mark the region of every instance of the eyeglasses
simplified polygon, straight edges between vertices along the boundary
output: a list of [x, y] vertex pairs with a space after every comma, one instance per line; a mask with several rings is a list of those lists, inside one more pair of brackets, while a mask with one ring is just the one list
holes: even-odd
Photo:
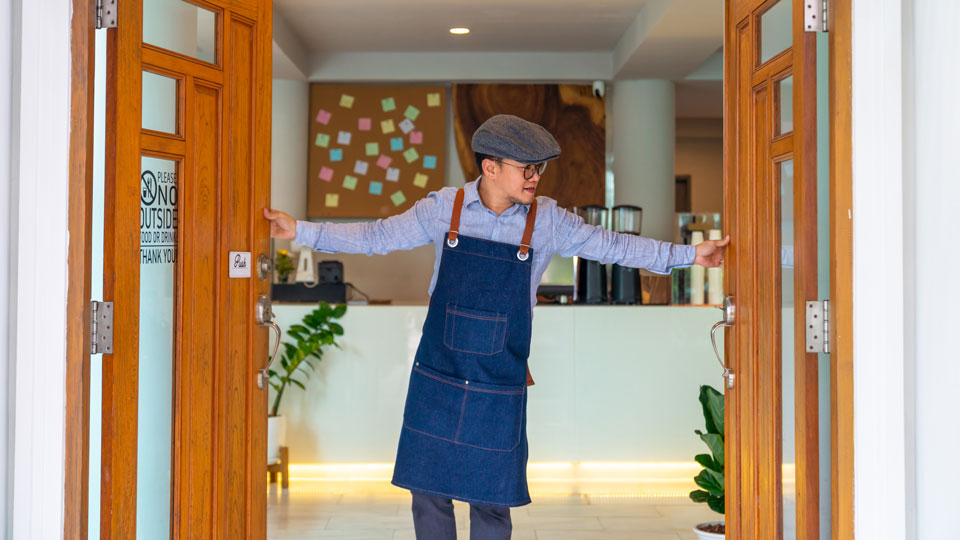
[[547, 166], [547, 162], [537, 163], [538, 164], [516, 165], [499, 160], [497, 161], [503, 165], [508, 165], [517, 168], [523, 169], [524, 178], [528, 180], [532, 179], [535, 173], [542, 176]]

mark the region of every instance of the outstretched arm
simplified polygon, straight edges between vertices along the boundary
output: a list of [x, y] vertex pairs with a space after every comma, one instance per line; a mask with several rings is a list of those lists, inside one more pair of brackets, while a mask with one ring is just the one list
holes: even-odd
[[430, 226], [437, 219], [439, 200], [434, 192], [429, 196], [416, 202], [413, 207], [401, 214], [370, 222], [348, 223], [317, 223], [295, 220], [283, 212], [264, 209], [264, 217], [271, 221], [271, 236], [275, 238], [295, 239], [296, 243], [324, 252], [333, 253], [343, 253], [384, 254], [397, 250], [411, 249], [431, 242]]
[[558, 207], [555, 222], [555, 237], [557, 244], [557, 253], [564, 257], [577, 256], [603, 263], [615, 263], [623, 266], [647, 269], [655, 273], [666, 274], [676, 267], [688, 266], [695, 263], [707, 266], [718, 266], [722, 259], [723, 247], [729, 242], [729, 238], [723, 241], [709, 241], [697, 246], [679, 245], [629, 234], [617, 233], [595, 226], [586, 224], [581, 217]]

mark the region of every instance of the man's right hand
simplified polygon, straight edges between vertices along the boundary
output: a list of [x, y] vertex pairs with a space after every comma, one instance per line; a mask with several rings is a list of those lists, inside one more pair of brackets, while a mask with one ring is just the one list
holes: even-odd
[[294, 239], [296, 236], [296, 220], [283, 212], [265, 208], [264, 207], [263, 212], [264, 217], [270, 221], [270, 234], [272, 238], [289, 239]]

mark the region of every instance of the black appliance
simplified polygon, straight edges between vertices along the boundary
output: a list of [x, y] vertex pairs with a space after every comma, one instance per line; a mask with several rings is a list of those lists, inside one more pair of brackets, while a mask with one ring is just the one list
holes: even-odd
[[[600, 304], [608, 302], [607, 283], [607, 266], [597, 261], [588, 260], [583, 258], [578, 258], [578, 263], [576, 269], [576, 286], [575, 295], [577, 303]], [[575, 208], [576, 213], [588, 224], [606, 227], [608, 209], [597, 204]]]
[[[640, 275], [638, 269], [622, 266], [614, 263], [611, 268], [611, 287], [610, 294], [612, 302], [618, 304], [641, 304], [642, 300]], [[612, 227], [613, 232], [637, 235], [641, 235], [642, 208], [629, 205], [618, 205], [613, 208], [612, 215]]]

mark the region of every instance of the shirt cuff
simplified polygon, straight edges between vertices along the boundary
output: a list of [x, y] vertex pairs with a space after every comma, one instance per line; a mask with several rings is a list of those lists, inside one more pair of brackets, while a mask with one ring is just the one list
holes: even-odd
[[319, 239], [321, 224], [320, 224], [297, 220], [296, 223], [296, 233], [294, 243], [298, 245], [307, 246], [314, 249]]

